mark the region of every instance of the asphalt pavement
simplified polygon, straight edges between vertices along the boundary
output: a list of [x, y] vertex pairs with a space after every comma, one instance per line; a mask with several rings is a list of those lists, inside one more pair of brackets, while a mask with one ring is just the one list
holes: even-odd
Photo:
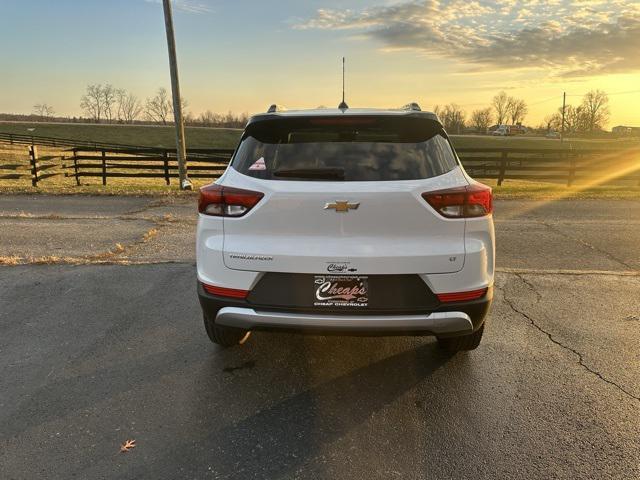
[[[193, 239], [195, 224], [194, 199], [95, 197], [0, 196], [0, 289], [0, 479], [197, 478], [384, 478], [485, 479], [495, 478], [640, 479], [640, 211], [640, 202], [619, 201], [497, 202], [498, 270], [495, 300], [482, 344], [476, 351], [451, 357], [438, 352], [434, 339], [415, 337], [326, 337], [254, 332], [245, 346], [224, 350], [208, 343], [195, 294]], [[137, 448], [120, 454], [120, 444], [134, 438]]]

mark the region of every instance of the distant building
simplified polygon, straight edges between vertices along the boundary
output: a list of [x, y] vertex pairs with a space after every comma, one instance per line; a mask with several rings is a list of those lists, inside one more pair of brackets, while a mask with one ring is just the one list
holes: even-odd
[[612, 127], [612, 133], [617, 136], [640, 136], [640, 127], [618, 126]]

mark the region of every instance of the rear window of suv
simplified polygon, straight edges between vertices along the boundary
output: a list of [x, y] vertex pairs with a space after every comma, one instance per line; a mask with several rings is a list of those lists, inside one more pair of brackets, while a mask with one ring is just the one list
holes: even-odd
[[278, 118], [258, 121], [247, 126], [232, 162], [232, 167], [241, 173], [253, 177], [272, 180], [314, 180], [369, 181], [415, 180], [434, 177], [449, 172], [457, 166], [457, 161], [441, 125], [436, 121], [426, 118], [405, 116], [401, 117], [369, 117], [343, 116], [339, 117]]

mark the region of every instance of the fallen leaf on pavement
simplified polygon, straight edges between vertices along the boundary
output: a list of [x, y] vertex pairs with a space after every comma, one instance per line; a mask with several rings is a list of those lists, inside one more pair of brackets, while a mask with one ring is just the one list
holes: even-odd
[[136, 447], [135, 440], [128, 440], [120, 446], [120, 453], [125, 453]]

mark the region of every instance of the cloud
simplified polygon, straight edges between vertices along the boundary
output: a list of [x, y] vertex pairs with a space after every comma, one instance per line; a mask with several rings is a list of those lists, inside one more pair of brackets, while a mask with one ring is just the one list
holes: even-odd
[[411, 50], [434, 56], [455, 59], [464, 64], [466, 70], [529, 68], [550, 71], [556, 76], [575, 77], [640, 70], [640, 4], [621, 0], [526, 0], [517, 2], [513, 0], [484, 1], [442, 0], [422, 0], [365, 9], [361, 11], [321, 9], [311, 18], [296, 25], [298, 29], [344, 30], [356, 33], [359, 38], [368, 38], [377, 41], [385, 51]]
[[[191, 0], [172, 0], [173, 5], [176, 10], [182, 11], [188, 13], [197, 14], [201, 14], [210, 13], [213, 11], [211, 7], [205, 3], [200, 2]], [[161, 4], [163, 0], [144, 0], [148, 3], [154, 3]]]

